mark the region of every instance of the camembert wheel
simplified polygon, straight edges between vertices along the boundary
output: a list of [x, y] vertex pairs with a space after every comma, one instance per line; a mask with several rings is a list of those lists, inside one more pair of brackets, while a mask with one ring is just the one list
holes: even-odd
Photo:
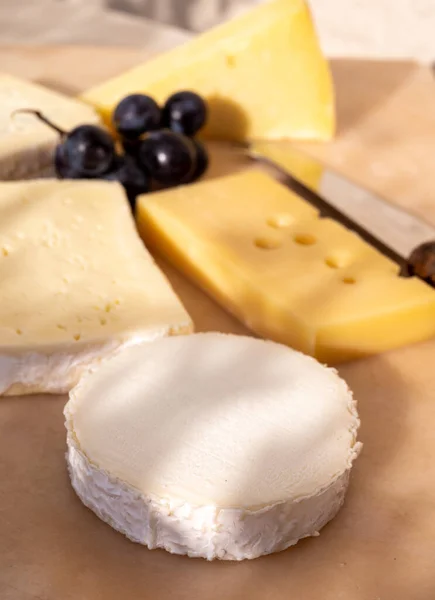
[[209, 559], [243, 560], [286, 549], [304, 537], [314, 535], [337, 513], [343, 502], [352, 464], [361, 447], [356, 439], [359, 422], [355, 403], [347, 386], [334, 371], [323, 366], [313, 359], [279, 344], [241, 336], [207, 333], [163, 339], [124, 350], [87, 375], [71, 393], [65, 411], [68, 434], [68, 462], [73, 487], [82, 501], [102, 519], [134, 541], [152, 548], [163, 548], [174, 553]]

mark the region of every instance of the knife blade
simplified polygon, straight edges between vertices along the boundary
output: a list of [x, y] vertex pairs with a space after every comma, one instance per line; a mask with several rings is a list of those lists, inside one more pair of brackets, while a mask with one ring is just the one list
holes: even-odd
[[[435, 287], [435, 227], [423, 219], [393, 204], [369, 190], [360, 186], [303, 152], [290, 145], [281, 145], [274, 142], [254, 142], [248, 146], [248, 153], [253, 159], [261, 161], [276, 171], [279, 179], [296, 193], [316, 207], [322, 216], [330, 217], [352, 230], [399, 265], [402, 275], [416, 275]], [[377, 219], [372, 219], [375, 212]]]

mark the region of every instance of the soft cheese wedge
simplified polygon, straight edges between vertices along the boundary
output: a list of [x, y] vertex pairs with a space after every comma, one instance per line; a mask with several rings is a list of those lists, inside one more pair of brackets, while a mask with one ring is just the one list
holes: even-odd
[[139, 229], [145, 241], [163, 254], [226, 308], [261, 336], [290, 345], [329, 363], [356, 358], [427, 339], [435, 336], [435, 291], [419, 279], [399, 277], [397, 266], [350, 231], [330, 219], [321, 218], [313, 207], [261, 171], [250, 171], [142, 197], [138, 203], [137, 216]]
[[40, 111], [61, 128], [67, 131], [79, 125], [99, 122], [99, 116], [89, 105], [34, 83], [28, 82], [6, 74], [0, 74], [0, 178], [17, 180], [25, 177], [38, 176], [49, 168], [53, 171], [52, 163], [54, 146], [59, 142], [59, 135], [32, 115], [22, 114], [13, 115], [14, 111], [21, 109], [34, 109]]
[[136, 232], [128, 203], [122, 188], [117, 183], [95, 182], [53, 181], [48, 179], [21, 183], [9, 182], [0, 184], [0, 269], [1, 291], [0, 314], [0, 394], [17, 394], [46, 392], [59, 393], [68, 391], [77, 381], [83, 369], [122, 347], [170, 334], [191, 331], [191, 321], [163, 275], [153, 261]]
[[329, 139], [333, 135], [335, 125], [333, 87], [328, 66], [321, 52], [309, 10], [304, 0], [273, 0], [256, 7], [251, 11], [200, 36], [190, 42], [89, 90], [83, 95], [83, 99], [95, 106], [109, 124], [116, 104], [126, 95], [137, 92], [144, 92], [153, 96], [161, 104], [173, 93], [186, 89], [195, 90], [207, 99], [209, 106], [209, 118], [204, 132], [206, 136], [220, 139], [281, 138]]
[[312, 359], [276, 343], [241, 336], [207, 333], [163, 339], [140, 347], [129, 348], [86, 376], [72, 392], [65, 408], [68, 449], [67, 458], [73, 487], [82, 501], [102, 519], [134, 541], [152, 548], [163, 548], [173, 553], [212, 559], [243, 560], [286, 549], [304, 537], [315, 535], [337, 513], [343, 502], [352, 464], [362, 446], [356, 439], [359, 421], [352, 394], [335, 372], [322, 366]]

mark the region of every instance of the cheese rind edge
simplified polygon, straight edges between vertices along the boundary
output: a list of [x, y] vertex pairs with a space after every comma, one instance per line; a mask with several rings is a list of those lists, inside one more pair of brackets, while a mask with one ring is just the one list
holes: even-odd
[[[319, 535], [320, 530], [336, 516], [343, 504], [349, 482], [350, 468], [340, 474], [334, 482], [315, 496], [303, 499], [285, 501], [253, 511], [237, 508], [221, 509], [215, 506], [194, 506], [188, 503], [174, 502], [144, 494], [126, 483], [115, 478], [95, 466], [80, 449], [71, 431], [68, 436], [67, 462], [72, 485], [83, 504], [93, 511], [98, 517], [131, 540], [153, 549], [161, 548], [171, 553], [210, 560], [217, 559], [241, 561], [285, 550], [304, 538]], [[195, 536], [193, 540], [181, 533], [195, 529]], [[355, 458], [361, 446], [357, 444], [355, 448]]]

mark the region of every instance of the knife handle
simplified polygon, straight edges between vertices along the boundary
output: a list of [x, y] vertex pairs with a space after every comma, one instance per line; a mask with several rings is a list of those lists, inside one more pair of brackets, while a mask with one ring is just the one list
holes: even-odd
[[406, 269], [406, 273], [403, 275], [416, 276], [422, 279], [435, 288], [435, 241], [429, 241], [418, 246], [413, 250], [408, 259]]

